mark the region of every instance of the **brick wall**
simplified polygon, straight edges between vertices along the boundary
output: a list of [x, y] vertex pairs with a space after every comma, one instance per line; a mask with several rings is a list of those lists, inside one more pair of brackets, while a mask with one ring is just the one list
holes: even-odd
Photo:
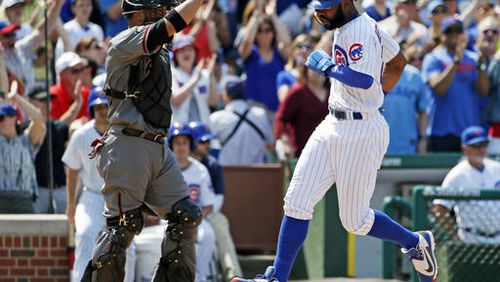
[[69, 273], [67, 249], [67, 224], [63, 215], [36, 215], [32, 216], [24, 215], [0, 215], [0, 282], [64, 282], [69, 281]]

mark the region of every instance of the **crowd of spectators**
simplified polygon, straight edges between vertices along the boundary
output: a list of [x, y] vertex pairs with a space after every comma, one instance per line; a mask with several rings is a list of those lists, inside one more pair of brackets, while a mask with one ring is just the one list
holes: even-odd
[[[167, 46], [171, 51], [173, 96], [171, 100], [174, 122], [198, 122], [208, 127], [216, 137], [210, 139], [211, 151], [221, 165], [245, 165], [299, 157], [310, 135], [328, 112], [329, 85], [330, 81], [306, 68], [304, 64], [310, 51], [319, 48], [331, 52], [332, 33], [325, 30], [315, 21], [312, 11], [306, 9], [307, 0], [278, 1], [274, 0], [207, 0], [193, 22]], [[40, 0], [2, 0], [0, 14], [0, 119], [0, 213], [49, 212], [47, 187], [54, 188], [57, 212], [64, 212], [66, 194], [66, 169], [61, 159], [72, 132], [91, 120], [87, 106], [88, 96], [94, 87], [104, 87], [106, 75], [105, 56], [110, 39], [128, 26], [121, 12], [121, 0], [49, 0], [47, 6]], [[357, 6], [378, 22], [378, 26], [396, 39], [408, 62], [398, 83], [386, 96], [381, 112], [390, 126], [389, 154], [409, 154], [433, 152], [461, 152], [460, 133], [469, 126], [481, 126], [490, 137], [488, 153], [500, 154], [500, 0], [365, 0], [356, 2]], [[50, 143], [46, 134], [48, 124], [51, 128]]]

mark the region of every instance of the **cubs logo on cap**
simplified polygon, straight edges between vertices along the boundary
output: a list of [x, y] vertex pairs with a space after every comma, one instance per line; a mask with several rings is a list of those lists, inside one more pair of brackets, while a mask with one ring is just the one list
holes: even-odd
[[341, 0], [331, 0], [327, 1], [321, 0], [312, 0], [307, 6], [307, 8], [312, 9], [318, 10], [327, 9], [331, 7], [340, 3], [341, 3]]

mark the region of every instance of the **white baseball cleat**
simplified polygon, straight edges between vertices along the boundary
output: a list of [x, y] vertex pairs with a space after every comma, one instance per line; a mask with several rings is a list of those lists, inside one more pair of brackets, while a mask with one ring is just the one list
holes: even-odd
[[406, 255], [410, 256], [412, 264], [413, 264], [418, 274], [420, 281], [425, 282], [435, 281], [438, 272], [438, 268], [436, 259], [434, 251], [435, 251], [435, 243], [434, 238], [432, 232], [428, 231], [419, 231], [415, 232], [419, 237], [419, 242], [416, 247], [408, 250], [404, 248], [400, 249]]

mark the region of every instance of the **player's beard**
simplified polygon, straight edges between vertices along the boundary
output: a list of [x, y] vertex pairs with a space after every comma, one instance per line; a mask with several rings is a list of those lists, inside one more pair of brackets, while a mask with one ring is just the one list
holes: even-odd
[[319, 22], [324, 25], [326, 29], [331, 30], [338, 28], [345, 24], [345, 15], [343, 12], [343, 11], [342, 7], [339, 7], [335, 15], [331, 18], [325, 18], [323, 22]]

